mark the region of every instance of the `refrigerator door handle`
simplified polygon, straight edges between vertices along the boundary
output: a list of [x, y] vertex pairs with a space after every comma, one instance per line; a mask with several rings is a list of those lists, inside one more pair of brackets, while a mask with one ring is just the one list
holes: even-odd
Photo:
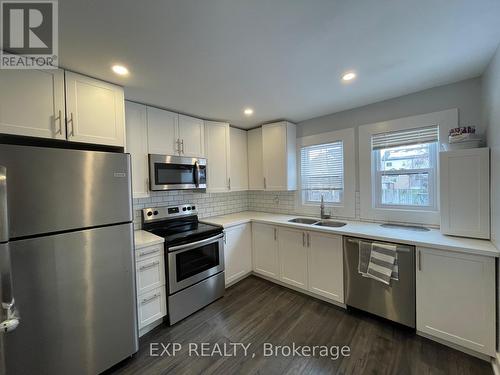
[[0, 332], [9, 332], [15, 329], [19, 323], [19, 319], [17, 311], [15, 307], [15, 300], [13, 295], [11, 271], [10, 253], [8, 239], [9, 241], [8, 220], [7, 191], [7, 171], [5, 167], [0, 166], [0, 299], [1, 303], [0, 312]]

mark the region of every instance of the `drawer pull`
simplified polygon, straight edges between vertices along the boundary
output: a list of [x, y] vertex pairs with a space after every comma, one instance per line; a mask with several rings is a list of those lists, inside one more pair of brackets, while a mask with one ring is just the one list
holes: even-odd
[[160, 294], [158, 293], [157, 293], [152, 296], [148, 298], [143, 299], [141, 302], [142, 306], [143, 305], [153, 300], [158, 298], [159, 296], [160, 298]]
[[160, 249], [155, 249], [153, 250], [152, 250], [140, 253], [139, 256], [141, 257], [151, 254], [155, 253], [160, 251]]
[[161, 261], [156, 261], [154, 262], [153, 262], [147, 265], [142, 266], [138, 269], [140, 269], [140, 271], [151, 268], [159, 264], [160, 262]]

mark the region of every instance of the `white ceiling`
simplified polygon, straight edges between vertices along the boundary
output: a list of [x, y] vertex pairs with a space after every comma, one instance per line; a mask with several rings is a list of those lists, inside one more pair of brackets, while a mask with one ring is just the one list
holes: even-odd
[[[345, 1], [341, 0], [197, 0], [140, 1], [136, 0], [59, 0], [60, 66], [126, 86], [126, 98], [209, 119], [225, 120], [235, 125], [248, 128], [267, 121], [284, 118], [295, 122], [359, 106], [479, 75], [484, 71], [500, 40], [500, 0], [494, 0], [417, 0]], [[109, 68], [114, 63], [121, 63], [129, 67], [131, 74], [126, 78], [118, 78]], [[340, 83], [342, 73], [353, 68], [358, 74], [357, 80], [348, 85]], [[242, 109], [249, 106], [255, 109], [253, 117], [245, 117]]]

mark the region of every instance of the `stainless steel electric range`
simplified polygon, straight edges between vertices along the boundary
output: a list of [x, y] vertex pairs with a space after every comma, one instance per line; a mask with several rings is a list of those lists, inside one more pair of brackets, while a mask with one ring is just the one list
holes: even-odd
[[224, 236], [222, 227], [198, 222], [196, 205], [187, 204], [178, 206], [160, 207], [143, 209], [142, 214], [143, 229], [165, 239], [165, 258], [168, 296], [167, 300], [168, 318], [171, 325], [181, 320], [214, 301], [223, 296], [225, 288], [224, 275]]

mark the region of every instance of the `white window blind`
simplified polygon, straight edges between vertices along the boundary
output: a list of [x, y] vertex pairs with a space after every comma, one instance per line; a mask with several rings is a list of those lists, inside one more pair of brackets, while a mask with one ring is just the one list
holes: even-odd
[[397, 131], [372, 135], [372, 149], [377, 150], [390, 148], [407, 145], [430, 143], [437, 142], [439, 138], [439, 130], [438, 126], [431, 126], [427, 127]]
[[343, 141], [338, 141], [331, 143], [301, 147], [301, 190], [343, 190], [344, 186], [343, 155]]

